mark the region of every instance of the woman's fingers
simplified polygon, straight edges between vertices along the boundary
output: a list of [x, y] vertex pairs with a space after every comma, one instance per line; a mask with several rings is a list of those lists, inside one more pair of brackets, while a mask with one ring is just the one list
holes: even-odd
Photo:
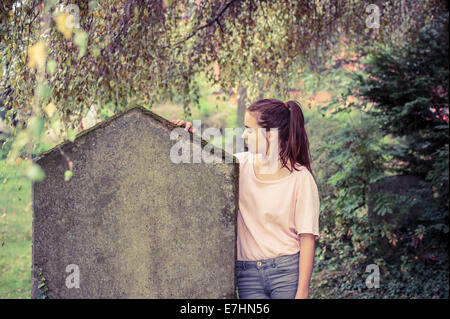
[[180, 126], [184, 126], [184, 121], [182, 120], [172, 120], [171, 122], [176, 125]]
[[192, 124], [193, 123], [187, 122], [186, 123], [185, 130], [188, 131], [192, 131], [190, 132], [195, 133], [195, 129]]
[[185, 128], [186, 131], [192, 131], [190, 132], [195, 133], [195, 129], [192, 124], [193, 123], [182, 120], [172, 120], [171, 122], [174, 124]]
[[172, 120], [171, 122], [176, 125], [180, 125], [180, 122], [182, 122], [182, 120]]

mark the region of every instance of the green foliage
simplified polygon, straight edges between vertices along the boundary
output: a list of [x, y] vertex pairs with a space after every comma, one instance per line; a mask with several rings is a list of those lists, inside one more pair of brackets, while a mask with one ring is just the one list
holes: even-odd
[[442, 147], [442, 148], [431, 154], [431, 156], [434, 160], [432, 167], [427, 173], [426, 178], [430, 183], [430, 184], [434, 186], [432, 190], [433, 192], [433, 197], [438, 201], [438, 205], [441, 207], [442, 211], [448, 211], [449, 191], [449, 178], [448, 180], [449, 172], [449, 145], [447, 144]]
[[[324, 231], [316, 254], [317, 266], [313, 278], [313, 297], [319, 298], [323, 295], [334, 298], [448, 298], [448, 123], [427, 113], [431, 101], [435, 101], [435, 106], [448, 107], [448, 94], [440, 92], [440, 97], [434, 96], [435, 88], [448, 82], [448, 62], [444, 62], [440, 54], [449, 54], [437, 47], [436, 25], [430, 25], [423, 29], [421, 37], [404, 52], [385, 47], [383, 51], [374, 51], [368, 57], [367, 69], [360, 72], [358, 81], [349, 73], [347, 88], [335, 89], [333, 93], [339, 97], [329, 104], [324, 110], [334, 110], [328, 125], [336, 131], [327, 135], [318, 151], [327, 160], [325, 174], [321, 179], [322, 209], [321, 224]], [[417, 201], [415, 197], [390, 194], [375, 197], [372, 214], [368, 212], [369, 186], [385, 176], [405, 172], [411, 174], [424, 175], [428, 183], [421, 190], [432, 195], [432, 200]], [[380, 269], [380, 288], [366, 288], [365, 281], [368, 275], [365, 267], [375, 263]], [[396, 160], [407, 159], [415, 164], [416, 170], [401, 170]], [[346, 103], [349, 96], [358, 90], [366, 99]], [[416, 218], [409, 217], [412, 207], [421, 212]], [[417, 164], [424, 158], [428, 159], [429, 165], [420, 168]], [[420, 152], [413, 144], [433, 146]], [[339, 72], [329, 70], [327, 76], [346, 75]], [[417, 48], [427, 47], [428, 40], [432, 49], [421, 51]]]
[[73, 174], [73, 171], [71, 170], [66, 170], [64, 174], [64, 179], [65, 181], [69, 181], [71, 178]]
[[404, 138], [404, 151], [392, 154], [396, 160], [408, 163], [406, 167], [401, 167], [402, 172], [425, 176], [438, 158], [434, 157], [449, 143], [448, 96], [449, 76], [448, 11], [446, 15], [436, 15], [433, 21], [423, 27], [416, 38], [406, 45], [397, 47], [375, 46], [366, 50], [370, 53], [367, 63], [368, 67], [364, 74], [358, 75], [361, 86], [360, 95], [375, 103], [373, 114], [380, 119], [381, 129], [387, 134]]
[[51, 299], [53, 298], [49, 295], [48, 294], [48, 290], [49, 290], [46, 283], [46, 279], [43, 275], [42, 270], [42, 268], [40, 268], [38, 274], [38, 288], [40, 291], [40, 296], [39, 294], [40, 299]]
[[[423, 24], [426, 17], [439, 8], [439, 1], [423, 1], [419, 7], [409, 6], [401, 17], [395, 12], [401, 8], [397, 1], [386, 1], [389, 9], [381, 15], [385, 26], [376, 32], [368, 28], [361, 16], [366, 14], [367, 3], [338, 0], [333, 2], [265, 1], [204, 1], [197, 3], [189, 0], [177, 1], [127, 1], [125, 5], [114, 0], [94, 1], [43, 1], [46, 6], [40, 6], [42, 1], [32, 0], [21, 6], [15, 6], [13, 1], [6, 1], [1, 12], [2, 60], [5, 71], [3, 86], [12, 90], [1, 92], [6, 104], [19, 111], [30, 106], [34, 87], [29, 85], [39, 77], [31, 70], [27, 70], [27, 48], [42, 38], [41, 22], [48, 23], [45, 39], [47, 58], [48, 84], [52, 89], [52, 99], [58, 106], [64, 122], [70, 122], [69, 115], [80, 114], [94, 103], [103, 105], [111, 101], [115, 103], [114, 113], [122, 109], [134, 98], [141, 105], [151, 105], [163, 101], [182, 102], [188, 115], [191, 104], [198, 105], [198, 86], [193, 77], [200, 72], [205, 72], [209, 80], [227, 93], [233, 92], [238, 83], [249, 87], [249, 99], [253, 99], [263, 91], [273, 88], [273, 94], [286, 95], [288, 80], [299, 65], [320, 65], [329, 58], [331, 44], [336, 45], [343, 34], [354, 43], [371, 43], [374, 39], [389, 43], [393, 31], [401, 30], [404, 38]], [[79, 28], [70, 29], [58, 16], [55, 4], [76, 5], [79, 9]], [[220, 68], [220, 74], [213, 74], [216, 66]]]
[[[371, 219], [368, 213], [369, 185], [383, 177], [390, 159], [384, 153], [391, 147], [390, 143], [384, 142], [376, 121], [369, 116], [356, 109], [344, 116], [334, 116], [341, 128], [334, 134], [330, 134], [318, 150], [327, 160], [326, 176], [322, 176], [321, 199], [321, 222], [322, 234], [316, 254], [316, 264], [311, 288], [313, 298], [354, 298], [448, 298], [448, 257], [445, 238], [449, 228], [439, 216], [439, 210], [428, 203], [419, 220], [401, 227], [411, 207], [417, 204], [413, 198], [401, 198], [390, 195], [378, 198], [372, 212], [382, 218]], [[367, 288], [365, 282], [368, 275], [365, 268], [371, 264], [376, 264], [380, 270], [380, 288]], [[403, 202], [404, 208], [395, 214], [393, 208]], [[353, 116], [353, 121], [345, 121], [345, 116]]]

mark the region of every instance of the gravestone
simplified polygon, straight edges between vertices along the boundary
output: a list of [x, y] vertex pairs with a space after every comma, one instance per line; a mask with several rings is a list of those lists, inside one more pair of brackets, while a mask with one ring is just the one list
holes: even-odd
[[[174, 298], [235, 298], [236, 218], [238, 207], [238, 183], [239, 167], [236, 159], [231, 163], [225, 162], [223, 151], [221, 163], [191, 163], [182, 163], [176, 164], [171, 161], [169, 149], [180, 140], [170, 140], [170, 132], [177, 126], [142, 107], [134, 107], [112, 117], [78, 134], [74, 142], [66, 142], [40, 154], [35, 160], [46, 173], [45, 179], [32, 185], [33, 203], [32, 298]], [[73, 162], [73, 177], [68, 181], [64, 181], [64, 173], [69, 167], [65, 156]], [[201, 139], [200, 148], [207, 144]], [[194, 144], [189, 138], [185, 143]]]

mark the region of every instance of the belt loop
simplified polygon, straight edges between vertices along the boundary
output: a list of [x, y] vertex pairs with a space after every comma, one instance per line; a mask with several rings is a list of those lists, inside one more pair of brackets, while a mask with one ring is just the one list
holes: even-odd
[[272, 259], [272, 267], [276, 268], [274, 267], [276, 267], [276, 263], [275, 259], [276, 258]]
[[247, 268], [247, 262], [245, 261], [243, 261], [243, 270], [246, 270]]

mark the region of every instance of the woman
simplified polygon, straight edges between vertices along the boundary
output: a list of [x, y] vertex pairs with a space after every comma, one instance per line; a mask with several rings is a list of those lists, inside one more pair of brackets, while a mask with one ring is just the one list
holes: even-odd
[[[249, 106], [245, 114], [245, 129], [242, 136], [250, 151], [234, 154], [240, 163], [239, 198], [239, 212], [237, 220], [237, 256], [236, 269], [239, 299], [285, 298], [306, 299], [309, 293], [310, 280], [314, 262], [315, 241], [319, 236], [319, 222], [320, 204], [318, 190], [310, 165], [309, 143], [304, 124], [304, 117], [299, 103], [295, 101], [283, 102], [276, 99], [262, 99]], [[195, 133], [192, 123], [176, 119], [173, 123]]]

